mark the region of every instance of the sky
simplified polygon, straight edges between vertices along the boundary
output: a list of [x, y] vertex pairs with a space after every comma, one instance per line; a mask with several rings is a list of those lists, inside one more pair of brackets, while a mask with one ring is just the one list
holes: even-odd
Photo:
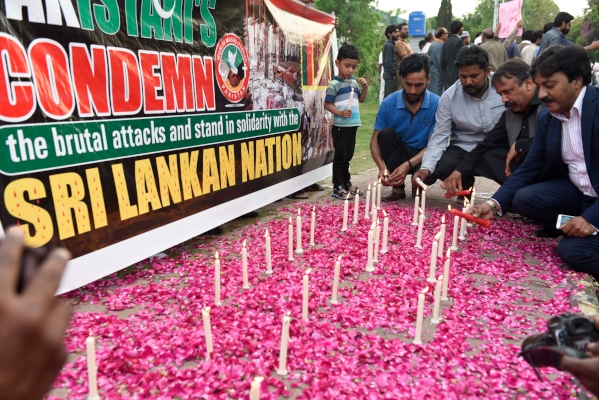
[[[411, 2], [399, 2], [396, 0], [378, 0], [378, 8], [385, 11], [397, 9], [398, 8], [407, 9], [407, 14], [399, 16], [407, 18], [410, 12], [417, 11], [422, 11], [426, 14], [427, 18], [437, 15], [441, 0], [422, 0]], [[587, 0], [554, 0], [560, 10], [568, 12], [575, 16], [582, 16], [583, 10], [588, 4]], [[452, 10], [454, 16], [460, 16], [473, 11], [477, 2], [472, 0], [452, 0]]]

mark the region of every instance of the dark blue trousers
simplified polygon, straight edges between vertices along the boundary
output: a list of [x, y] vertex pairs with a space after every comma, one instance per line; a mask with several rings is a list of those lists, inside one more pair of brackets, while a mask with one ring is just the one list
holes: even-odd
[[[591, 206], [597, 199], [582, 194], [574, 184], [567, 178], [563, 178], [541, 182], [519, 190], [515, 195], [513, 201], [514, 208], [523, 216], [541, 222], [544, 228], [549, 232], [557, 233], [561, 232], [556, 228], [557, 218], [559, 214], [579, 216]], [[558, 244], [557, 252], [560, 257], [571, 269], [589, 274], [599, 280], [599, 235], [592, 235], [584, 238], [564, 236]]]

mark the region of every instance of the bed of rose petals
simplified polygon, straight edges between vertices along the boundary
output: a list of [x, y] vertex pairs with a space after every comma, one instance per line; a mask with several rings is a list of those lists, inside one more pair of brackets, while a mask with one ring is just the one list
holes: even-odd
[[[390, 252], [380, 256], [375, 273], [365, 275], [368, 222], [363, 219], [363, 203], [359, 223], [340, 233], [343, 205], [317, 205], [316, 248], [308, 246], [312, 204], [302, 203], [304, 256], [287, 262], [288, 216], [297, 214], [297, 208], [273, 211], [269, 221], [245, 226], [232, 234], [170, 249], [171, 257], [143, 261], [124, 277], [110, 276], [64, 296], [77, 304], [98, 305], [99, 311], [74, 313], [66, 338], [67, 351], [81, 355], [67, 362], [53, 387], [68, 389], [68, 398], [86, 398], [87, 390], [85, 339], [91, 330], [96, 338], [99, 390], [103, 399], [151, 398], [164, 399], [247, 399], [252, 378], [264, 375], [261, 399], [275, 399], [299, 393], [298, 399], [423, 399], [512, 398], [522, 395], [528, 398], [575, 398], [579, 390], [569, 376], [558, 372], [551, 379], [540, 383], [530, 366], [517, 356], [523, 337], [546, 330], [544, 318], [574, 310], [569, 297], [578, 289], [568, 282], [578, 274], [562, 271], [552, 241], [536, 239], [531, 234], [536, 227], [499, 219], [489, 229], [469, 228], [467, 241], [459, 243], [460, 250], [451, 254], [450, 302], [443, 304], [443, 322], [435, 326], [425, 321], [424, 345], [412, 345], [418, 292], [429, 285], [424, 316], [430, 321], [433, 285], [427, 283], [430, 249], [443, 214], [448, 218], [446, 246], [450, 245], [453, 220], [445, 210], [428, 208], [422, 250], [414, 248], [416, 227], [411, 226], [412, 208], [390, 206], [386, 209], [390, 219]], [[288, 311], [292, 315], [287, 378], [276, 375], [281, 332], [281, 317]], [[201, 310], [206, 304], [212, 307], [211, 316], [214, 351], [210, 360], [205, 360], [205, 344]], [[220, 252], [223, 307], [214, 306], [213, 253]], [[302, 275], [310, 267], [310, 321], [301, 321]], [[340, 304], [330, 305], [334, 261], [342, 254]], [[264, 231], [267, 227], [271, 234], [274, 275], [265, 275]], [[247, 239], [250, 289], [242, 291], [241, 246]], [[119, 318], [117, 311], [132, 309], [128, 318]]]

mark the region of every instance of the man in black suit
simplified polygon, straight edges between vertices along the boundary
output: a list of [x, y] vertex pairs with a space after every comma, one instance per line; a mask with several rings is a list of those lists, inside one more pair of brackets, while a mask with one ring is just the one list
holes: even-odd
[[446, 89], [453, 85], [459, 78], [459, 73], [458, 68], [454, 65], [458, 52], [464, 45], [462, 40], [460, 37], [463, 31], [463, 23], [458, 20], [451, 22], [450, 31], [451, 35], [445, 42], [442, 47], [441, 68], [443, 75], [444, 87]]
[[[596, 233], [599, 222], [599, 117], [599, 89], [589, 85], [591, 81], [590, 61], [584, 49], [576, 45], [567, 46], [555, 45], [543, 52], [532, 66], [531, 74], [539, 90], [538, 96], [548, 107], [539, 113], [537, 128], [532, 147], [523, 163], [507, 180], [489, 201], [476, 206], [470, 211], [473, 215], [486, 219], [506, 211], [512, 206], [523, 216], [541, 222], [548, 233], [555, 236], [564, 235], [557, 247], [558, 256], [571, 268], [599, 278], [599, 237]], [[556, 229], [558, 214], [576, 216]]]

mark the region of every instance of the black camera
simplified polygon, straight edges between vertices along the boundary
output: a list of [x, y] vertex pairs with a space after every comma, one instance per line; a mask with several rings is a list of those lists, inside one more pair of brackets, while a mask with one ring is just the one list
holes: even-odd
[[577, 358], [586, 358], [585, 349], [588, 343], [599, 341], [599, 332], [594, 326], [593, 321], [575, 314], [563, 314], [552, 318], [547, 321], [547, 332], [531, 336], [525, 339], [522, 344], [522, 350], [519, 356], [521, 356], [534, 368], [537, 375], [541, 379], [536, 369], [538, 367], [554, 367], [561, 370], [561, 356], [566, 355]]

